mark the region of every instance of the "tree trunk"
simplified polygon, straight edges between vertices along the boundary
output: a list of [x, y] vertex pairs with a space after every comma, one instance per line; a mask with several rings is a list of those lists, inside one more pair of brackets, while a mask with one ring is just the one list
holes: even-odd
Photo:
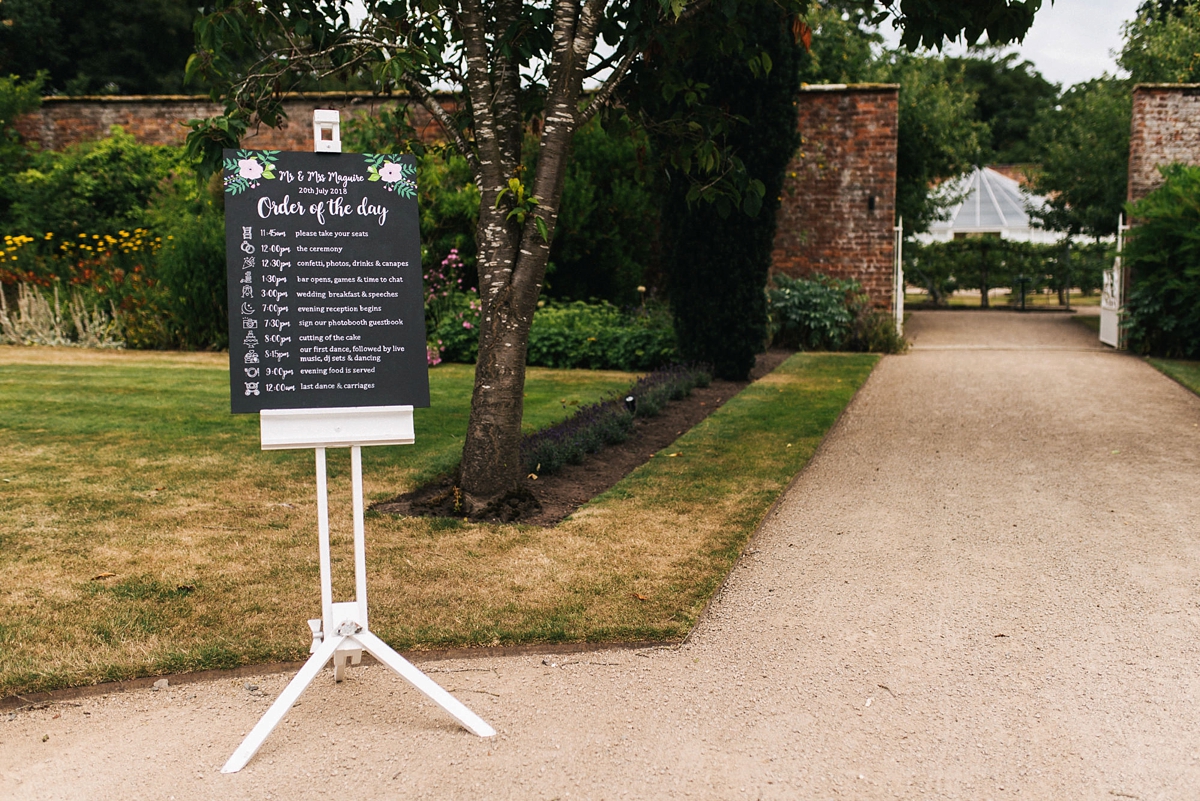
[[486, 313], [491, 319], [487, 326], [481, 325], [480, 344], [471, 409], [460, 474], [467, 512], [477, 513], [518, 487], [521, 477], [520, 444], [525, 374], [526, 346], [532, 314], [528, 309], [536, 306], [536, 299], [518, 298], [509, 293], [505, 299], [487, 305]]
[[1070, 307], [1069, 299], [1070, 287], [1070, 241], [1068, 240], [1063, 246], [1059, 269], [1059, 284], [1058, 293], [1060, 306]]
[[468, 58], [468, 79], [481, 155], [478, 180], [481, 191], [480, 221], [478, 229], [481, 307], [479, 348], [471, 410], [460, 470], [460, 483], [467, 513], [479, 514], [519, 487], [523, 477], [519, 454], [528, 335], [544, 278], [564, 183], [570, 142], [580, 122], [579, 96], [588, 55], [594, 46], [600, 6], [588, 5], [582, 10], [571, 0], [557, 0], [548, 81], [549, 88], [535, 174], [526, 195], [536, 198], [536, 204], [526, 210], [523, 226], [510, 217], [516, 198], [502, 194], [512, 177], [521, 182], [520, 145], [524, 130], [518, 104], [516, 67], [488, 73], [486, 60]]
[[981, 308], [985, 309], [990, 308], [989, 290], [988, 281], [987, 246], [986, 241], [982, 241], [980, 249], [980, 278], [981, 300]]

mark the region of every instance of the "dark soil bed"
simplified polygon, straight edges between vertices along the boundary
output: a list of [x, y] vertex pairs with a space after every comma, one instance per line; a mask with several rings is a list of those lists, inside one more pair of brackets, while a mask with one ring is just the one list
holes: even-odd
[[[715, 380], [707, 387], [694, 389], [689, 397], [669, 403], [658, 416], [635, 419], [633, 431], [624, 442], [604, 448], [578, 465], [568, 465], [558, 472], [526, 481], [523, 489], [476, 518], [496, 522], [518, 522], [549, 527], [555, 525], [585, 503], [604, 492], [702, 420], [750, 383]], [[370, 507], [379, 512], [411, 516], [457, 517], [456, 509], [458, 498], [453, 477], [447, 476], [392, 499], [374, 504]], [[793, 352], [784, 350], [772, 350], [759, 355], [750, 376], [752, 382], [777, 368]]]

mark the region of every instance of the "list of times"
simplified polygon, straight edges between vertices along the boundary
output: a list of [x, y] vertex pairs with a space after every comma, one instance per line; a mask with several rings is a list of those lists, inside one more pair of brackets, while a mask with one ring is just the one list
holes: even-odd
[[429, 396], [421, 273], [415, 161], [412, 156], [225, 150], [224, 176], [229, 307], [231, 404], [233, 413], [251, 413], [263, 410], [398, 405], [429, 406]]

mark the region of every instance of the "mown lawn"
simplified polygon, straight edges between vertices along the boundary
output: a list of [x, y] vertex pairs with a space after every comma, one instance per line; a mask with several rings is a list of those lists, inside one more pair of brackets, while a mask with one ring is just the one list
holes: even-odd
[[1200, 394], [1200, 362], [1183, 360], [1150, 358], [1146, 360], [1154, 367], [1175, 380], [1195, 393]]
[[[53, 349], [0, 349], [0, 696], [130, 677], [305, 657], [309, 639], [305, 619], [319, 615], [312, 453], [258, 450], [256, 417], [228, 415], [227, 371], [220, 355], [103, 353]], [[772, 375], [753, 385], [624, 481], [554, 529], [367, 515], [372, 629], [398, 648], [526, 642], [679, 638], [684, 636], [772, 502], [806, 461], [876, 362], [872, 355], [796, 355]], [[471, 368], [447, 364], [431, 372], [433, 408], [416, 412], [417, 445], [364, 449], [364, 478], [368, 500], [387, 498], [456, 463], [470, 398]], [[525, 423], [538, 428], [632, 381], [629, 374], [531, 369]], [[333, 451], [330, 460], [336, 596], [352, 589], [347, 451]]]

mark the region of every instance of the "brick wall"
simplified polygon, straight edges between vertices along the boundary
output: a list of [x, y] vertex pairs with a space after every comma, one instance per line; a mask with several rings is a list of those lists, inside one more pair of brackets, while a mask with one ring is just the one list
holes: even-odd
[[1138, 201], [1163, 182], [1157, 166], [1180, 162], [1191, 165], [1200, 164], [1200, 84], [1138, 84], [1133, 91], [1132, 116], [1128, 184], [1128, 200]]
[[[42, 148], [58, 150], [74, 143], [102, 138], [117, 124], [144, 144], [182, 144], [189, 130], [185, 124], [189, 119], [214, 116], [223, 109], [202, 96], [106, 96], [102, 97], [47, 97], [40, 109], [19, 119], [16, 128], [25, 139], [39, 143]], [[312, 111], [318, 107], [342, 111], [343, 122], [352, 114], [362, 111], [373, 112], [382, 106], [395, 105], [396, 101], [383, 100], [368, 93], [313, 93], [287, 96], [283, 103], [288, 119], [279, 130], [269, 128], [251, 129], [242, 142], [243, 147], [255, 149], [312, 150]], [[441, 129], [420, 106], [413, 108], [413, 121], [423, 139], [430, 141], [441, 138]]]
[[787, 170], [777, 224], [772, 270], [799, 278], [817, 271], [838, 278], [859, 280], [877, 307], [889, 308], [892, 301], [898, 110], [898, 86], [881, 84], [806, 86], [799, 97], [799, 128], [803, 142]]

